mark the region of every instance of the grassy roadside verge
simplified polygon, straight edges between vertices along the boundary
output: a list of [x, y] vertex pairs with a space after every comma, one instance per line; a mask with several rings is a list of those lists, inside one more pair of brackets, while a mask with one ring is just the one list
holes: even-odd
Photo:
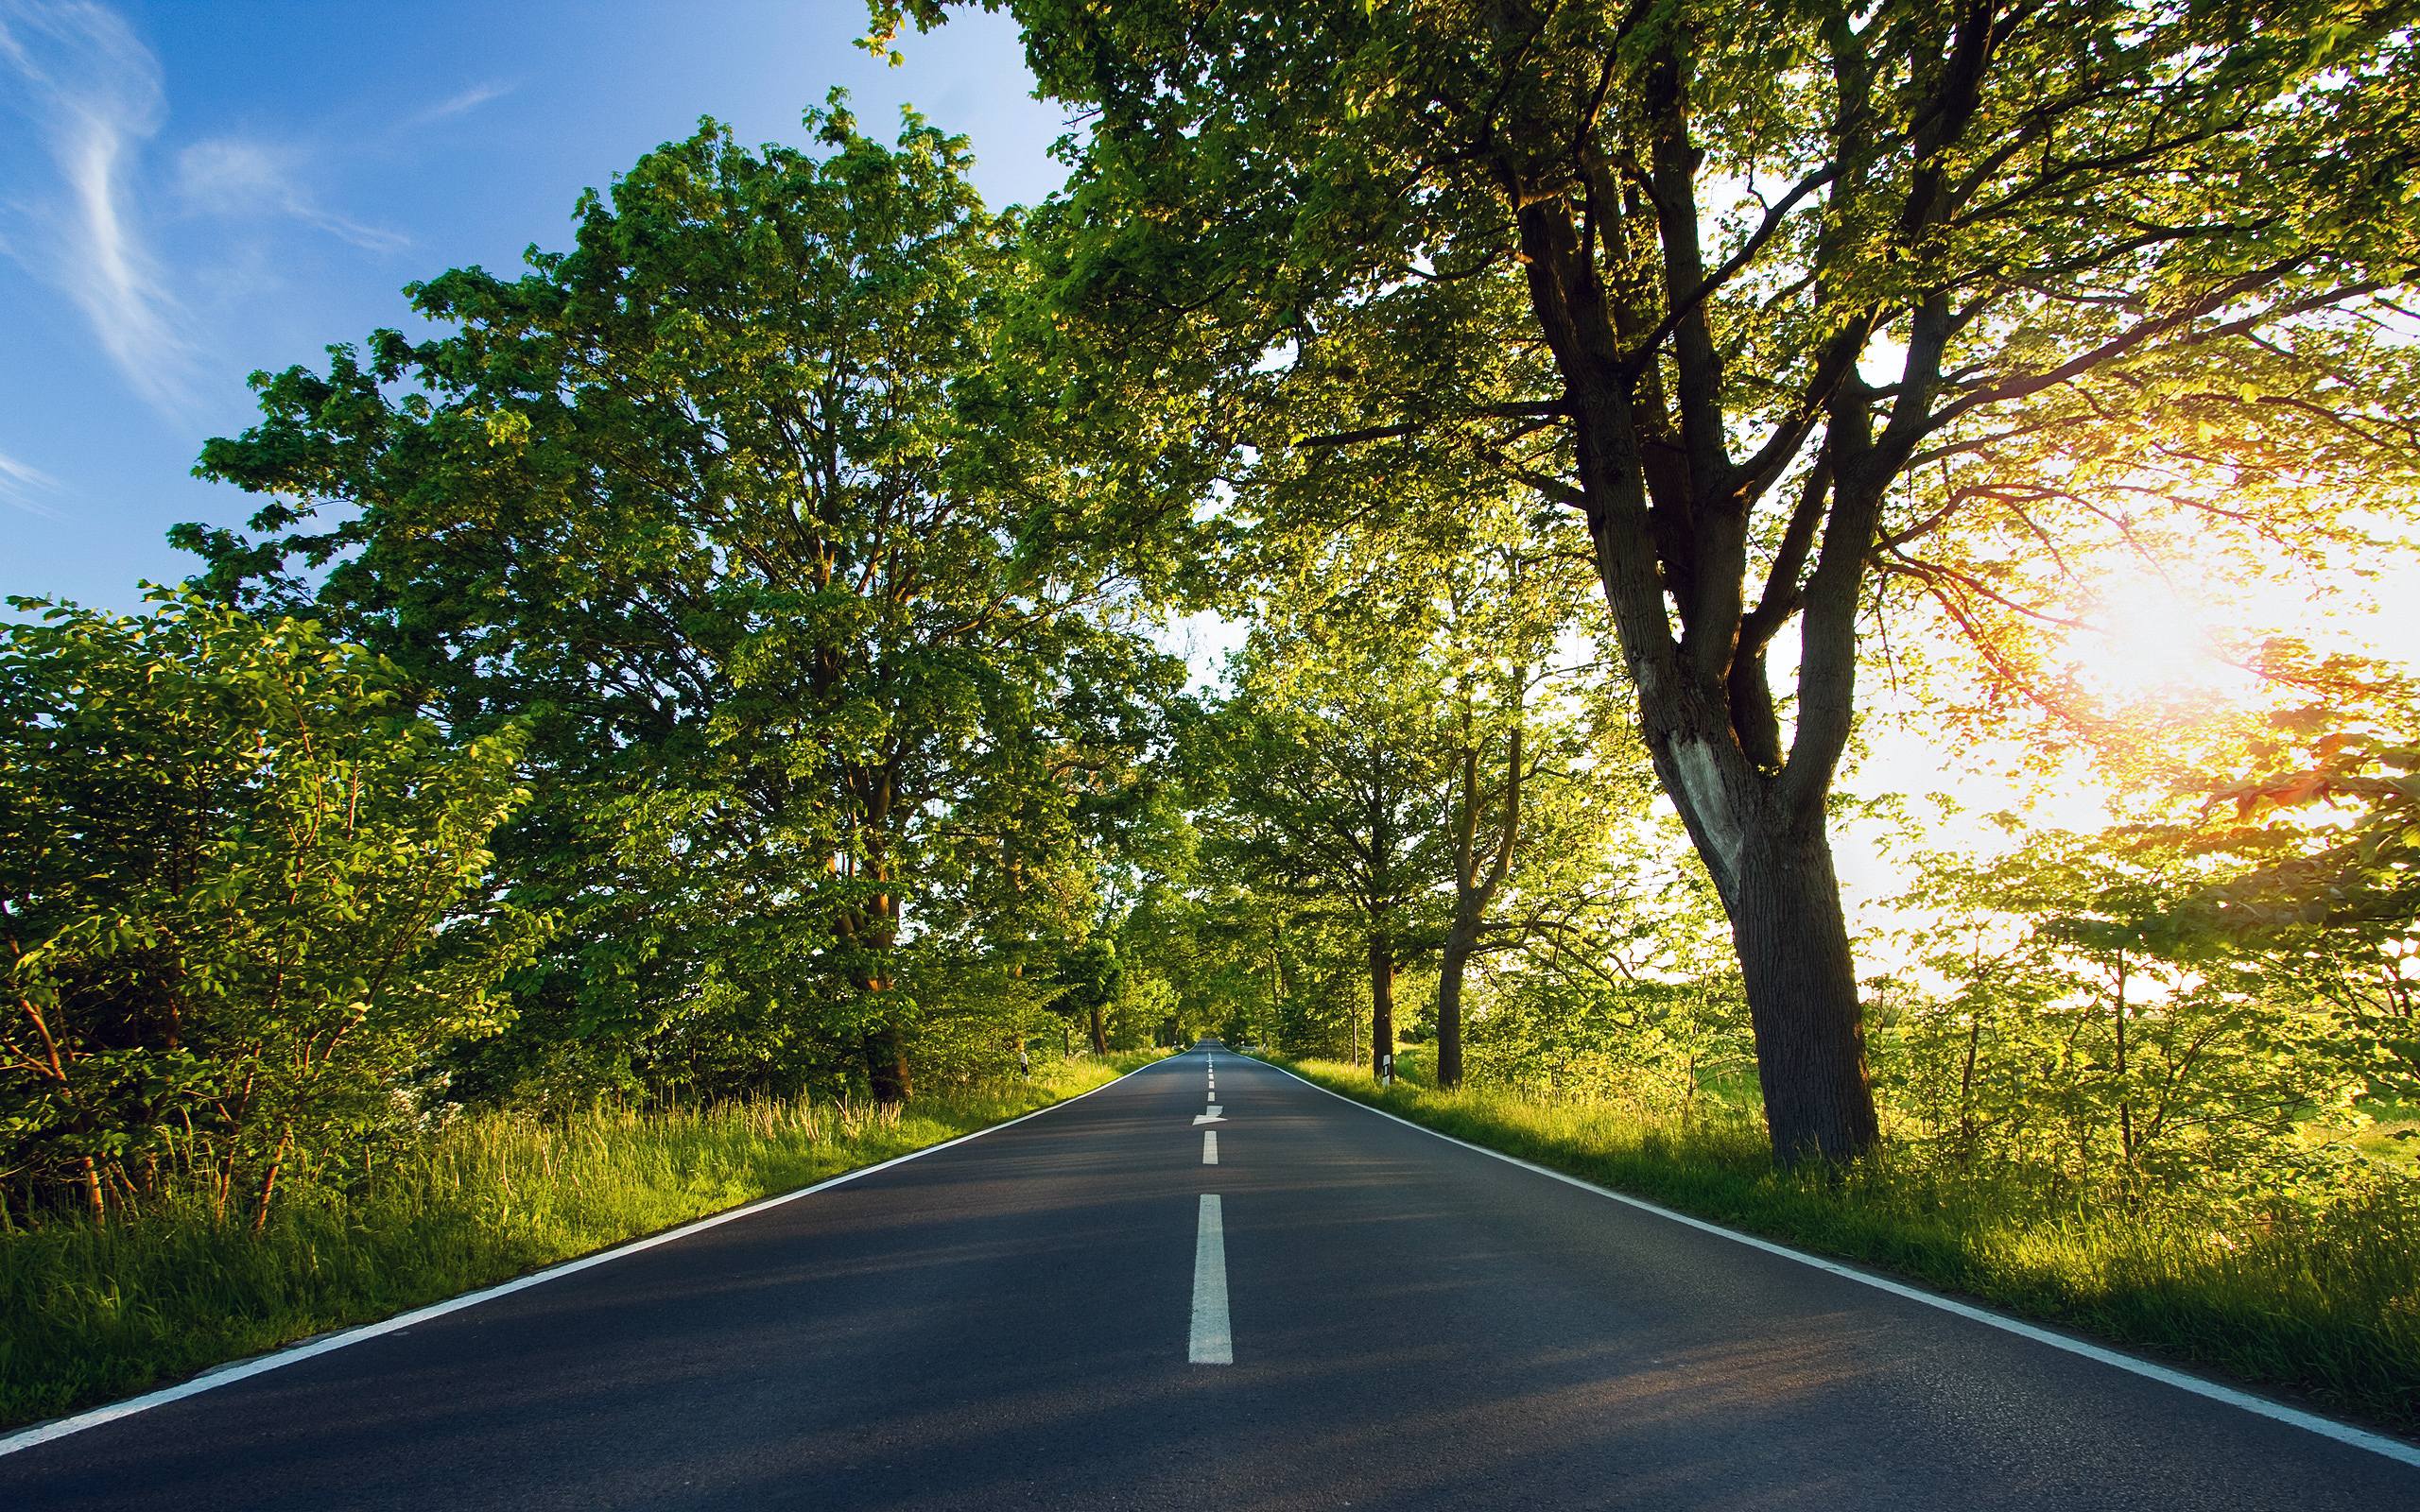
[[465, 1118], [344, 1199], [302, 1197], [282, 1211], [263, 1234], [214, 1220], [203, 1208], [166, 1211], [106, 1228], [70, 1222], [0, 1235], [0, 1429], [112, 1400], [331, 1329], [369, 1322], [957, 1137], [1087, 1091], [1158, 1056], [1146, 1052], [1037, 1065], [1032, 1080], [921, 1098], [894, 1121], [824, 1103], [760, 1103], [650, 1114], [606, 1108], [553, 1120], [504, 1114]]
[[1773, 1171], [1760, 1128], [1748, 1121], [1645, 1123], [1606, 1105], [1546, 1103], [1490, 1089], [1447, 1093], [1403, 1081], [1382, 1091], [1360, 1067], [1264, 1057], [1327, 1089], [1427, 1127], [1695, 1215], [2170, 1360], [2309, 1399], [2320, 1406], [2403, 1435], [2420, 1430], [2420, 1194], [2384, 1186], [2305, 1222], [2221, 1229], [2208, 1220], [2048, 1203], [2016, 1188], [1926, 1167], [1874, 1161], [1835, 1179]]

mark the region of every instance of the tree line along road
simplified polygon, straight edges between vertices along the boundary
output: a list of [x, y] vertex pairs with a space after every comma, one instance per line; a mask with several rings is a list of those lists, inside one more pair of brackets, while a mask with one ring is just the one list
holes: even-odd
[[1584, 1507], [2360, 1508], [2420, 1506], [2420, 1455], [2390, 1441], [2344, 1442], [1534, 1173], [1390, 1120], [1208, 1041], [1064, 1106], [721, 1224], [81, 1430], [0, 1445], [0, 1507]]

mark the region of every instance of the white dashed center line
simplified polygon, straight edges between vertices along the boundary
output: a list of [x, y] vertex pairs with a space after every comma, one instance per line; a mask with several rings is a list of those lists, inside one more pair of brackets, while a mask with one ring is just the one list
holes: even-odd
[[1219, 1164], [1218, 1135], [1216, 1129], [1204, 1129], [1201, 1164], [1214, 1166]]
[[1191, 1364], [1228, 1365], [1234, 1362], [1227, 1286], [1220, 1196], [1206, 1193], [1200, 1197], [1196, 1259], [1188, 1358]]

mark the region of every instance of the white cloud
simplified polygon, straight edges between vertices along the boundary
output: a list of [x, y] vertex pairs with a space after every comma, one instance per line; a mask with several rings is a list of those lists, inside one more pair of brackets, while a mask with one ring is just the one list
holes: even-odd
[[103, 349], [134, 391], [172, 416], [189, 407], [198, 352], [185, 329], [185, 318], [147, 243], [130, 186], [140, 147], [159, 130], [165, 110], [158, 61], [116, 14], [96, 4], [0, 0], [0, 59], [26, 87], [12, 93], [35, 122], [68, 191], [40, 258], [41, 271], [66, 291], [90, 321]]
[[421, 111], [406, 118], [403, 124], [407, 129], [422, 127], [466, 113], [487, 103], [510, 94], [514, 86], [497, 81], [487, 81], [475, 85]]
[[406, 245], [408, 239], [399, 233], [355, 221], [322, 208], [303, 186], [303, 154], [287, 146], [233, 137], [205, 140], [185, 147], [178, 157], [178, 189], [187, 204], [203, 213], [231, 217], [285, 216], [327, 232], [366, 249], [385, 252]]
[[48, 505], [42, 496], [58, 490], [59, 484], [46, 473], [5, 453], [0, 453], [0, 502], [25, 512], [47, 518], [60, 518], [59, 511]]

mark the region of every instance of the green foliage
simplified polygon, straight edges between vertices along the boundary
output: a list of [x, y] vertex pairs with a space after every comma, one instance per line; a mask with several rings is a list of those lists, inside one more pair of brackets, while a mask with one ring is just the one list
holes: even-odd
[[1719, 1113], [1754, 1100], [1753, 1053], [1742, 994], [1719, 900], [1668, 815], [1638, 816], [1616, 832], [1617, 844], [1601, 848], [1584, 878], [1573, 878], [1570, 859], [1552, 876], [1584, 900], [1555, 929], [1535, 934], [1488, 962], [1473, 984], [1468, 1074], [1474, 1084], [1543, 1098], [1608, 1101], [1639, 1116], [1692, 1118], [1704, 1107]]
[[[1193, 1042], [1184, 1032], [1179, 991], [1167, 976], [1147, 967], [1121, 971], [1115, 991], [1106, 1007], [1106, 1040], [1111, 1052], [1126, 1051], [1156, 1043], [1183, 1046]], [[1232, 1015], [1219, 1026], [1221, 1033], [1233, 1022]]]
[[1962, 1163], [2004, 1163], [2052, 1175], [2067, 1189], [2133, 1203], [2158, 1194], [2225, 1203], [2271, 1199], [2280, 1189], [2331, 1182], [2342, 1138], [2359, 1125], [2354, 1101], [2394, 1067], [2374, 1034], [2263, 953], [2247, 953], [2204, 926], [2196, 905], [2225, 864], [2190, 827], [2145, 827], [2095, 836], [2030, 832], [2016, 853], [1990, 864], [1937, 856], [1923, 864], [1922, 908], [1938, 921], [1922, 933], [1920, 964], [1943, 985], [1937, 993], [1902, 993], [1887, 1019], [1886, 1079], [1918, 1133]]
[[1149, 1030], [1161, 1042], [1185, 1044], [1201, 1032], [1217, 1032], [1233, 1043], [1266, 1042], [1299, 1052], [1357, 1057], [1368, 1044], [1367, 945], [1358, 929], [1305, 911], [1288, 897], [1245, 886], [1221, 871], [1214, 850], [1200, 868], [1155, 880], [1117, 924], [1125, 982], [1150, 992], [1162, 1009]]
[[1918, 855], [1919, 890], [1901, 902], [1918, 968], [1883, 1000], [1889, 1075], [1911, 1129], [1964, 1163], [2010, 1162], [2127, 1202], [2184, 1194], [2210, 1203], [2272, 1201], [2301, 1189], [2324, 1190], [2360, 1148], [2372, 1106], [2394, 1109], [2420, 1091], [2412, 1010], [2420, 987], [2420, 894], [2413, 885], [2413, 753], [2385, 724], [2342, 708], [2279, 714], [2243, 755], [2257, 775], [2146, 810], [2147, 816], [2091, 835], [2022, 829], [2004, 816], [2015, 848], [1998, 859]]
[[[2217, 795], [2235, 803], [2237, 822], [2202, 841], [2227, 863], [2220, 881], [2189, 899], [2185, 913], [2189, 927], [2213, 936], [2349, 1019], [2386, 1057], [2370, 1072], [2371, 1096], [2420, 1101], [2420, 745], [2392, 728], [2361, 728], [2341, 710], [2311, 711], [2278, 721], [2293, 735], [2310, 735], [2311, 760], [2295, 770], [2255, 777]], [[2314, 818], [2297, 812], [2324, 806]]]
[[1604, 1101], [1626, 1108], [1688, 1116], [1704, 1094], [1707, 1082], [1748, 1067], [1745, 1005], [1735, 987], [1691, 983], [1589, 983], [1552, 977], [1521, 983], [1492, 998], [1471, 1030], [1470, 1076], [1477, 1085], [1517, 1090], [1536, 1096]]
[[510, 727], [456, 744], [408, 706], [395, 667], [295, 619], [269, 619], [169, 597], [146, 615], [127, 616], [20, 601], [42, 618], [0, 630], [0, 919], [5, 919], [9, 1008], [0, 1035], [0, 1153], [22, 1213], [75, 1198], [97, 1216], [183, 1184], [264, 1218], [282, 1174], [348, 1170], [415, 1118], [411, 1080], [448, 1040], [494, 1032], [505, 1012], [495, 986], [538, 937], [531, 918], [489, 895], [489, 834], [527, 796], [515, 781], [520, 731]]
[[[1133, 774], [1175, 668], [1119, 625], [1128, 609], [1116, 579], [1048, 538], [1046, 516], [1079, 481], [1057, 455], [1006, 329], [1024, 271], [1009, 250], [1014, 221], [987, 214], [966, 179], [966, 145], [909, 117], [894, 147], [867, 139], [838, 101], [807, 116], [821, 153], [740, 147], [719, 127], [648, 154], [606, 192], [582, 198], [574, 250], [537, 254], [518, 280], [457, 268], [410, 291], [433, 335], [380, 332], [327, 367], [260, 377], [262, 423], [204, 450], [203, 472], [268, 496], [249, 538], [188, 527], [211, 592], [235, 599], [298, 597], [307, 570], [326, 569], [312, 602], [424, 679], [458, 730], [528, 722], [535, 804], [500, 843], [515, 888], [563, 916], [557, 944], [512, 986], [527, 1034], [466, 1068], [493, 1096], [568, 1074], [724, 1091], [786, 1092], [860, 1072], [886, 1099], [904, 1094], [923, 1019], [969, 1012], [1021, 966], [1042, 971], [1090, 921], [1096, 870], [1119, 844], [1116, 820], [1149, 795]], [[1026, 1009], [1003, 1008], [1000, 1040]]]
[[1195, 730], [1194, 764], [1216, 791], [1202, 790], [1204, 846], [1230, 873], [1292, 902], [1302, 915], [1354, 928], [1368, 948], [1410, 954], [1435, 933], [1435, 893], [1444, 874], [1441, 771], [1431, 731], [1441, 693], [1415, 640], [1347, 633], [1290, 644], [1257, 634], [1236, 667], [1236, 691]]

